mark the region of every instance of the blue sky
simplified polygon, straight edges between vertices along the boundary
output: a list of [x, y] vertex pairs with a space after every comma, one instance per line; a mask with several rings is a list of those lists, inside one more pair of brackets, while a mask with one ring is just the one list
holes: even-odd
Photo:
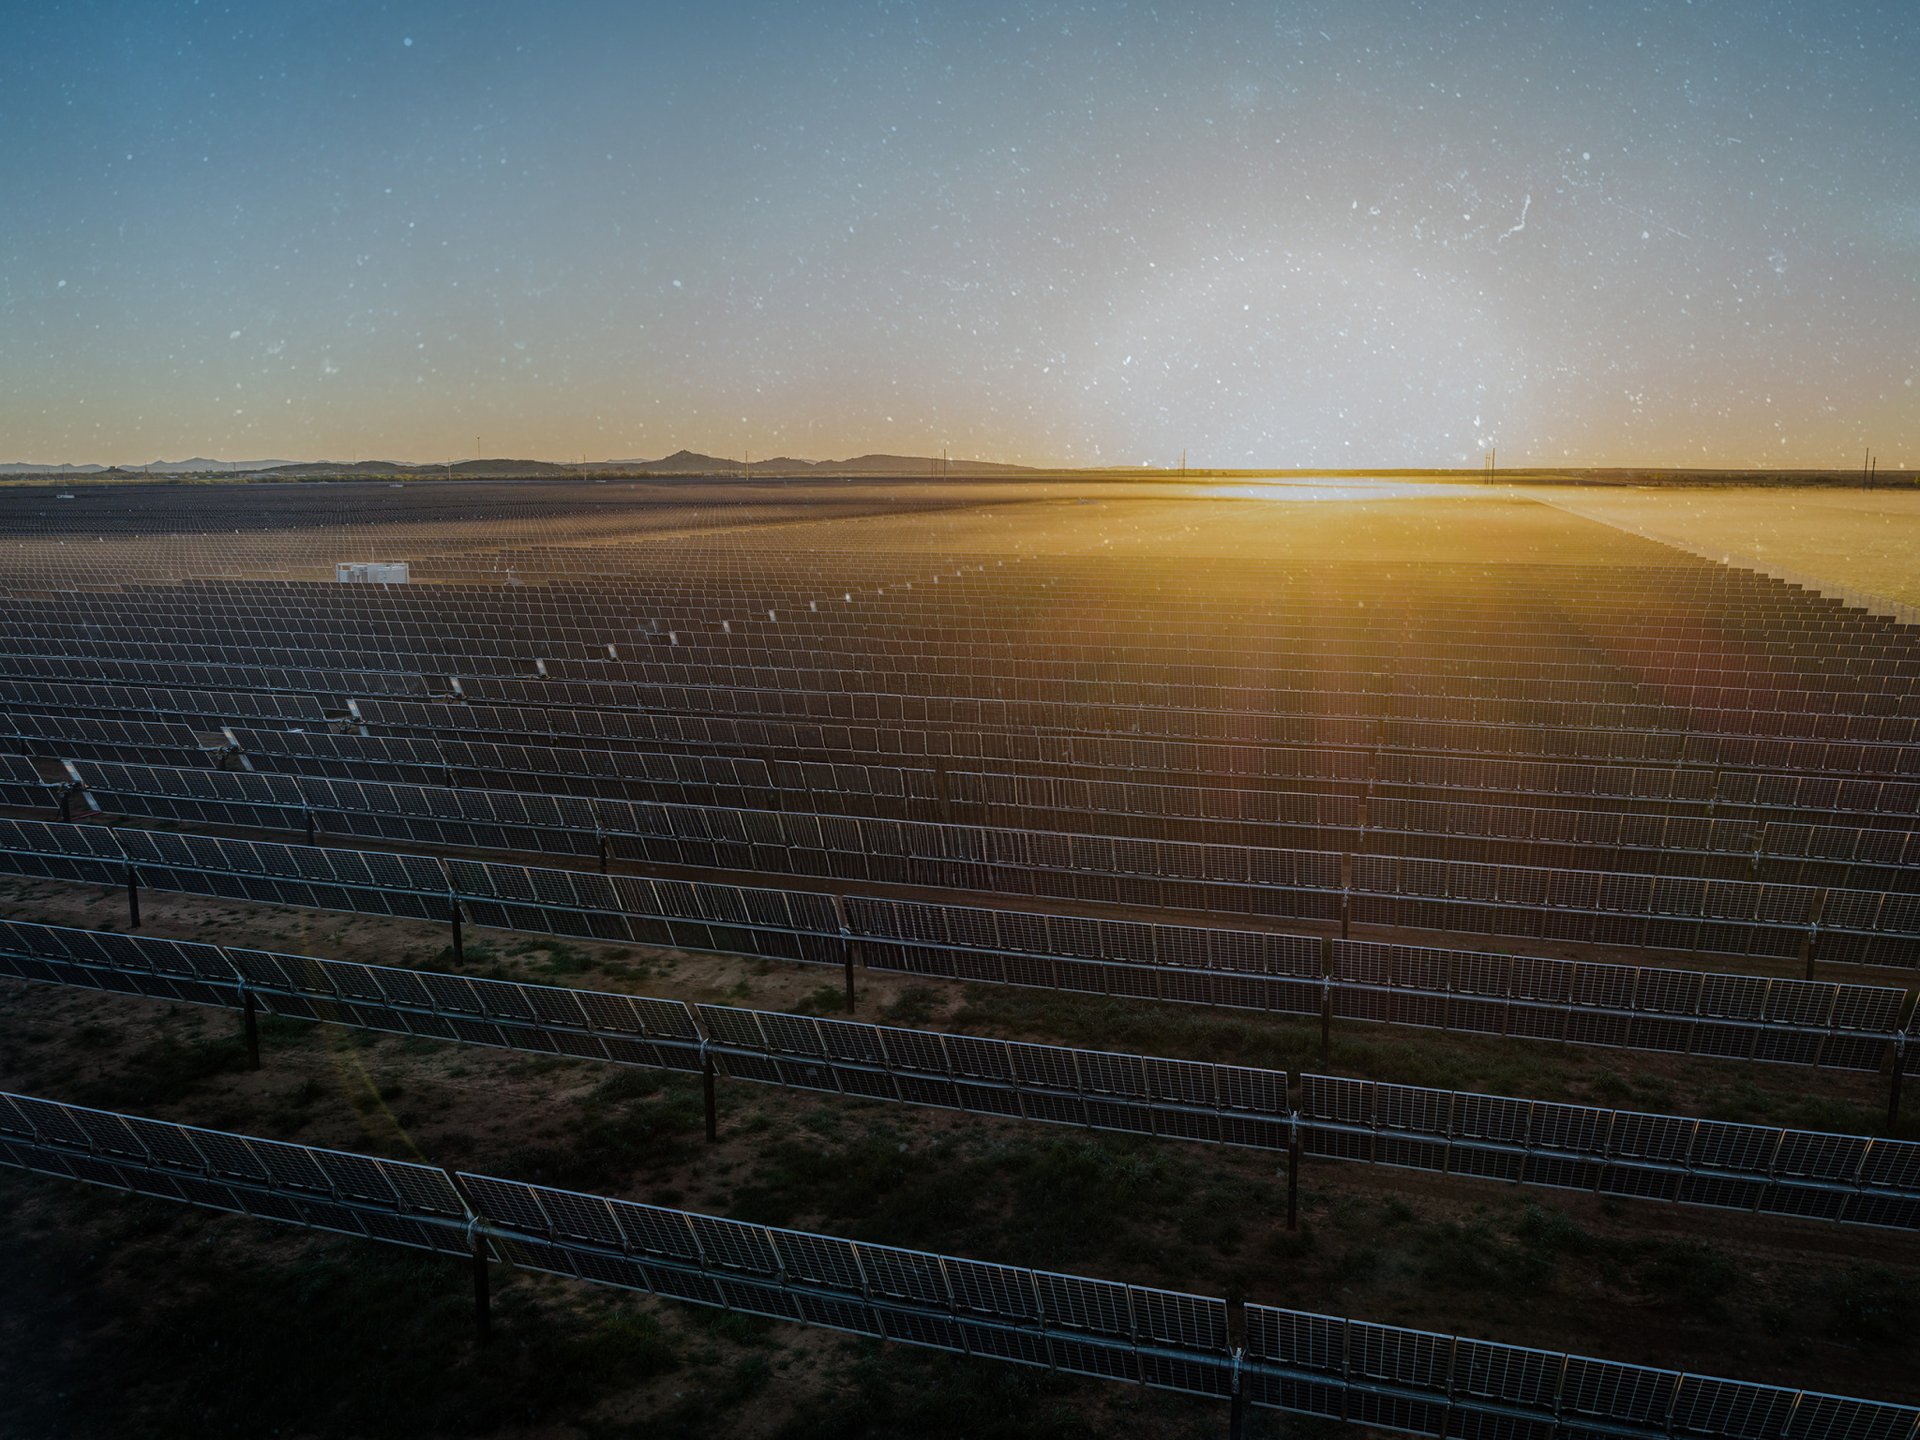
[[196, 453], [232, 458], [632, 457], [685, 446], [724, 455], [938, 451], [1046, 463], [1345, 464], [1472, 464], [1494, 442], [1505, 462], [1840, 466], [1873, 444], [1888, 465], [1920, 463], [1920, 12], [1911, 4], [920, 4], [504, 5], [456, 4], [265, 6], [145, 3], [17, 6], [0, 73], [0, 459], [131, 462]]

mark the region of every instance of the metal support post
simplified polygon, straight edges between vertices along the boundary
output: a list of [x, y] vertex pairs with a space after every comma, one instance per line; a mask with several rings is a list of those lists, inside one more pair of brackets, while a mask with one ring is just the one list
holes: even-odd
[[860, 949], [860, 942], [854, 938], [848, 920], [843, 897], [833, 893], [829, 898], [834, 911], [843, 950], [845, 977], [846, 1011], [850, 1014], [856, 1010], [856, 999], [854, 969], [856, 958], [864, 968], [865, 956]]
[[1811, 982], [1815, 977], [1815, 952], [1820, 926], [1827, 903], [1829, 891], [1823, 887], [1815, 896], [1807, 930], [1801, 938], [1800, 957], [1804, 966], [1804, 978]]
[[253, 992], [248, 989], [243, 992], [243, 1019], [244, 1037], [249, 1059], [249, 1067], [254, 1070], [260, 1069], [260, 1051], [257, 1018], [257, 1006]]
[[1897, 1032], [1892, 1040], [1891, 1072], [1886, 1127], [1888, 1134], [1892, 1135], [1897, 1130], [1906, 1051], [1906, 1034]]
[[1330, 1065], [1330, 1050], [1333, 1003], [1331, 979], [1323, 976], [1321, 1003], [1320, 1059], [1323, 1067]]
[[314, 813], [309, 809], [303, 812], [305, 839], [305, 843], [310, 846], [317, 844], [317, 828]]
[[709, 1144], [717, 1142], [717, 1117], [716, 1074], [714, 1062], [703, 1043], [701, 1053], [704, 1108], [705, 1116], [706, 1138]]
[[597, 837], [598, 866], [601, 873], [608, 873], [609, 867], [609, 846], [607, 836], [601, 832]]
[[485, 1236], [476, 1229], [473, 1234], [472, 1247], [472, 1271], [476, 1327], [478, 1343], [483, 1347], [489, 1343], [491, 1335], [490, 1276]]
[[135, 929], [140, 928], [142, 923], [139, 898], [139, 883], [136, 867], [129, 862], [126, 869], [126, 887], [129, 910], [129, 927]]
[[461, 965], [465, 963], [462, 926], [462, 917], [458, 898], [450, 897], [449, 916], [450, 920], [452, 960], [455, 965]]
[[1230, 1380], [1229, 1440], [1244, 1440], [1246, 1426], [1247, 1398], [1242, 1376], [1243, 1348], [1237, 1348], [1232, 1352]]
[[1299, 1120], [1297, 1115], [1289, 1118], [1288, 1146], [1288, 1204], [1287, 1227], [1288, 1231], [1296, 1231], [1298, 1226], [1298, 1202], [1302, 1149]]

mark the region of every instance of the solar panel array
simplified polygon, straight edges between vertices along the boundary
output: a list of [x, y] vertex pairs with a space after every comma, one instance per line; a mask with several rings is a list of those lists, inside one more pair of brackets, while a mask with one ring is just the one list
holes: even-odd
[[[0, 493], [0, 867], [17, 874], [934, 976], [1537, 1039], [1851, 1069], [1901, 1072], [1903, 989], [1815, 981], [1822, 965], [1920, 965], [1920, 630], [1890, 618], [1518, 500], [1454, 507], [1171, 503], [1116, 490], [1083, 509], [1037, 489], [991, 504], [964, 491], [473, 485], [93, 489], [62, 505], [32, 488]], [[385, 970], [239, 948], [41, 934], [37, 956], [15, 927], [12, 973], [224, 1005], [240, 994], [288, 1014], [677, 1069], [711, 1061], [743, 1079], [1270, 1149], [1291, 1126], [1312, 1154], [1751, 1211], [1913, 1227], [1911, 1149], [1892, 1142], [1044, 1046]], [[1228, 1388], [1309, 1413], [1448, 1436], [1740, 1435], [1743, 1440], [1916, 1440], [1911, 1412], [1250, 1305], [1240, 1353], [1213, 1301], [1116, 1287], [1056, 1306], [1030, 1271], [1019, 1303], [970, 1299], [952, 1258], [868, 1259], [870, 1248], [471, 1178], [526, 1224], [516, 1231], [477, 1211], [467, 1178], [405, 1201], [406, 1171], [264, 1186], [265, 1152], [208, 1180], [215, 1141], [183, 1140], [172, 1169], [95, 1139], [6, 1143], [113, 1184], [136, 1178], [257, 1214], [285, 1205], [355, 1234], [467, 1228], [552, 1269], [845, 1328], [1216, 1395]], [[325, 585], [334, 560], [409, 559], [413, 585]], [[1805, 967], [1805, 981], [1728, 974], [1693, 955], [1762, 957]], [[1578, 959], [1496, 953], [1532, 940]]]
[[[364, 513], [272, 496], [242, 500], [245, 545], [270, 545], [276, 516], [302, 540], [381, 521], [499, 581], [510, 571], [537, 583], [342, 587], [253, 578], [130, 584], [101, 557], [93, 586], [32, 586], [45, 546], [0, 560], [20, 599], [0, 661], [0, 703], [30, 754], [61, 743], [34, 719], [83, 719], [61, 759], [193, 766], [175, 736], [104, 735], [102, 724], [246, 730], [249, 762], [362, 786], [338, 797], [337, 831], [457, 846], [483, 838], [549, 853], [582, 853], [566, 798], [650, 800], [696, 808], [597, 826], [639, 863], [814, 873], [852, 880], [1331, 923], [1343, 901], [1348, 924], [1565, 940], [1600, 946], [1787, 956], [1813, 935], [1823, 960], [1905, 964], [1915, 949], [1915, 656], [1908, 630], [1808, 593], [1541, 511], [1527, 559], [1490, 549], [1451, 561], [1329, 563], [1253, 505], [1229, 513], [1262, 541], [1167, 578], [1056, 553], [984, 554], [939, 542], [999, 517], [956, 494], [904, 502], [867, 491], [811, 513], [866, 518], [787, 534], [801, 510], [760, 497], [710, 510], [715, 522], [775, 523], [690, 539], [685, 496], [552, 486], [535, 501], [358, 490]], [[365, 786], [428, 783], [381, 749], [418, 741], [446, 767], [482, 765], [491, 799], [375, 798]], [[700, 755], [766, 774], [748, 803], [717, 781], [648, 777], [624, 796], [595, 788], [625, 761]], [[130, 493], [123, 504], [86, 508], [99, 534], [159, 535], [197, 502]], [[86, 534], [80, 512], [38, 505], [23, 522], [28, 534]], [[187, 525], [181, 553], [228, 543]], [[146, 789], [143, 815], [182, 797]], [[202, 801], [196, 825], [234, 816]]]
[[279, 1142], [0, 1093], [0, 1163], [184, 1203], [446, 1253], [477, 1253], [526, 1268], [747, 1314], [1051, 1370], [1223, 1400], [1241, 1390], [1253, 1404], [1424, 1435], [1623, 1436], [1736, 1436], [1743, 1440], [1915, 1440], [1920, 1409], [1612, 1362], [1255, 1304], [1244, 1306], [1245, 1345], [1235, 1345], [1224, 1299], [866, 1243], [464, 1172]]
[[1658, 969], [1128, 921], [680, 881], [117, 828], [0, 819], [0, 871], [112, 885], [133, 873], [152, 888], [369, 914], [444, 920], [455, 903], [475, 924], [532, 933], [653, 944], [825, 964], [845, 964], [853, 945], [866, 967], [937, 977], [1315, 1016], [1325, 1004], [1352, 1018], [1518, 1037], [1876, 1071], [1887, 1059], [1905, 992], [1896, 989]]
[[1309, 1154], [1553, 1187], [1904, 1229], [1920, 1229], [1920, 1143], [1715, 1121], [1061, 1046], [396, 968], [257, 950], [0, 921], [0, 974], [236, 1008], [249, 996], [268, 1013], [424, 1037], [692, 1072], [716, 1061], [733, 1078], [794, 1088], [1117, 1132], [1280, 1152], [1299, 1135]]

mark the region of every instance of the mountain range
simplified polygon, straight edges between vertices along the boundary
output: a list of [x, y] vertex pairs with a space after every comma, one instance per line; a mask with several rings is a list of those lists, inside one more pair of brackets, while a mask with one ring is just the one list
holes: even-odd
[[198, 457], [175, 462], [158, 461], [142, 466], [108, 467], [95, 464], [0, 463], [0, 475], [113, 475], [256, 474], [292, 478], [344, 475], [404, 474], [518, 478], [559, 477], [589, 473], [738, 476], [749, 472], [754, 476], [813, 475], [929, 475], [942, 466], [947, 474], [969, 476], [1032, 473], [1031, 467], [967, 460], [942, 461], [931, 457], [867, 454], [843, 460], [811, 461], [783, 456], [745, 463], [682, 449], [659, 459], [618, 459], [575, 465], [509, 458], [473, 460], [438, 465], [379, 460], [347, 462], [227, 461]]
[[164, 475], [249, 472], [286, 466], [289, 462], [278, 460], [236, 462], [195, 457], [175, 462], [155, 461], [143, 466], [111, 467], [94, 464], [42, 464], [30, 462], [0, 462], [0, 474], [97, 474], [115, 470], [122, 474], [145, 473]]

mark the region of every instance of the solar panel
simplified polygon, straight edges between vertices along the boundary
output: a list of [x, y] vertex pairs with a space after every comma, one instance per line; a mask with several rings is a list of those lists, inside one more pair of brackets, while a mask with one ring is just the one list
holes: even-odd
[[1043, 1317], [1048, 1324], [1086, 1333], [1130, 1340], [1135, 1330], [1128, 1287], [1117, 1283], [1035, 1271], [1034, 1282], [1040, 1299]]

